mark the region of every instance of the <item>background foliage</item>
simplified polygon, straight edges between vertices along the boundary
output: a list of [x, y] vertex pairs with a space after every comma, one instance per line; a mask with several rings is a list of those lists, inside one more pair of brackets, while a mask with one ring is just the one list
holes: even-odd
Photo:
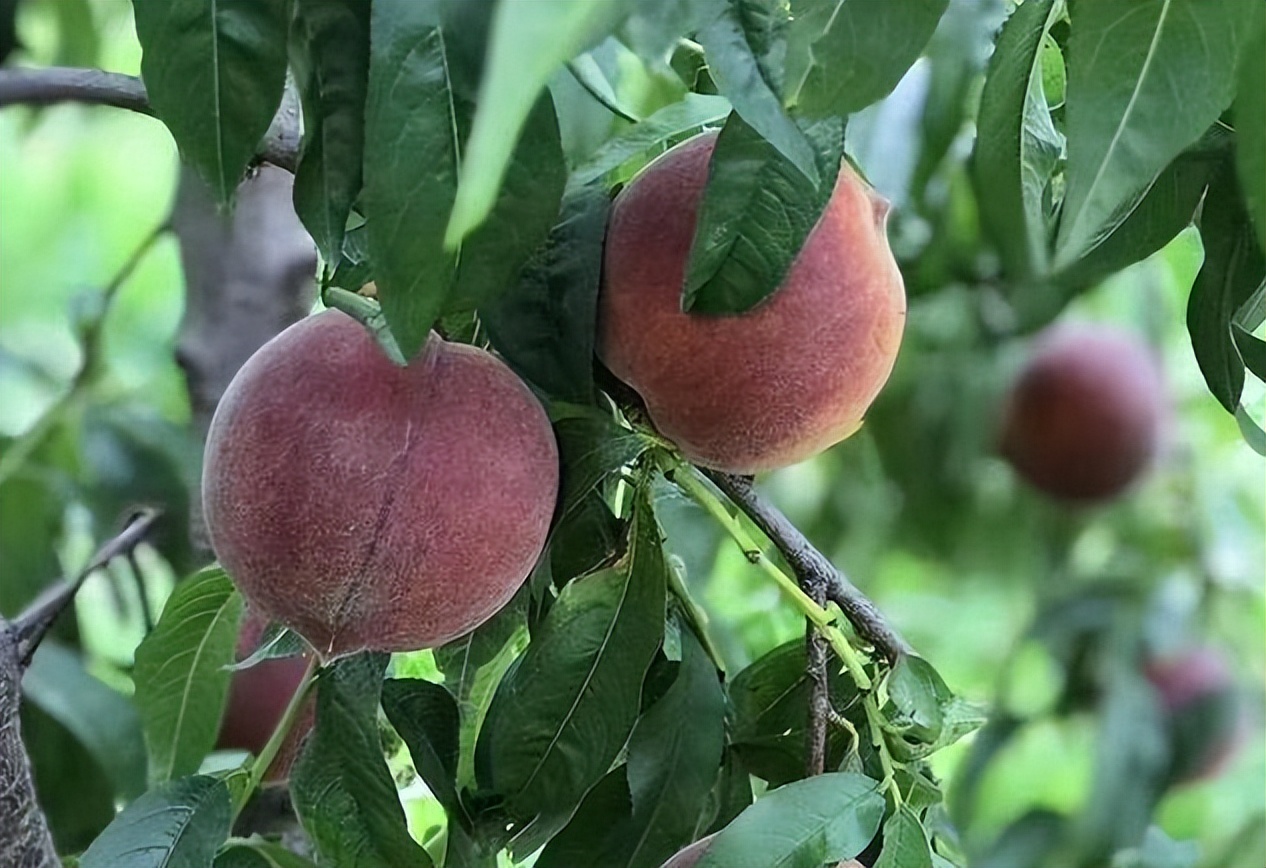
[[[0, 612], [11, 616], [47, 581], [80, 564], [131, 502], [164, 502], [179, 530], [199, 462], [182, 377], [171, 355], [184, 293], [174, 242], [161, 236], [106, 304], [105, 283], [168, 215], [178, 167], [174, 136], [220, 197], [228, 200], [276, 106], [288, 62], [314, 116], [296, 178], [296, 205], [338, 285], [355, 291], [372, 275], [400, 349], [416, 347], [438, 314], [455, 324], [477, 307], [496, 347], [550, 395], [583, 404], [594, 394], [586, 345], [541, 353], [518, 325], [559, 311], [584, 319], [586, 299], [559, 295], [594, 258], [607, 187], [624, 181], [668, 143], [727, 119], [719, 154], [764, 160], [758, 186], [784, 185], [800, 210], [760, 213], [743, 183], [709, 189], [704, 212], [723, 238], [755, 238], [783, 268], [814, 220], [812, 184], [839, 159], [838, 116], [850, 112], [843, 149], [896, 208], [889, 229], [912, 303], [895, 375], [859, 435], [821, 457], [762, 479], [764, 491], [871, 595], [957, 694], [993, 706], [989, 726], [928, 758], [950, 801], [943, 817], [889, 811], [885, 829], [920, 823], [977, 865], [1016, 868], [1070, 840], [1117, 856], [1112, 865], [1259, 868], [1266, 856], [1262, 563], [1266, 563], [1260, 447], [1262, 279], [1266, 205], [1260, 3], [1139, 2], [1106, 51], [1094, 41], [1121, 13], [1114, 2], [1064, 4], [989, 2], [845, 3], [810, 56], [761, 31], [760, 4], [671, 3], [619, 22], [611, 4], [503, 3], [487, 23], [488, 61], [476, 26], [439, 31], [430, 4], [376, 0], [370, 17], [332, 0], [296, 4], [308, 57], [273, 52], [285, 3], [221, 3], [265, 48], [226, 63], [224, 84], [249, 91], [233, 108], [231, 147], [202, 150], [213, 134], [182, 122], [208, 113], [188, 68], [147, 69], [139, 45], [164, 39], [166, 3], [79, 0], [19, 3], [20, 63], [91, 65], [146, 76], [152, 100], [171, 128], [126, 112], [70, 107], [0, 113], [0, 546]], [[625, 864], [643, 864], [624, 840], [685, 841], [739, 813], [723, 782], [751, 771], [773, 785], [800, 777], [799, 745], [743, 716], [743, 692], [801, 672], [802, 619], [699, 509], [664, 484], [629, 502], [633, 549], [654, 552], [651, 510], [669, 537], [662, 565], [615, 566], [559, 590], [548, 628], [576, 633], [618, 626], [627, 658], [597, 663], [650, 666], [640, 701], [619, 676], [580, 713], [626, 715], [631, 737], [592, 746], [591, 766], [534, 775], [539, 757], [510, 721], [577, 698], [548, 694], [559, 667], [594, 662], [572, 656], [553, 662], [538, 634], [549, 571], [466, 646], [394, 659], [380, 702], [396, 736], [382, 768], [380, 725], [364, 692], [389, 664], [371, 656], [335, 669], [320, 693], [314, 767], [297, 771], [297, 800], [338, 780], [349, 789], [314, 809], [320, 850], [387, 865], [468, 852], [501, 814], [456, 792], [490, 782], [512, 815], [531, 815], [511, 852], [559, 867], [613, 846]], [[159, 661], [210, 635], [228, 659], [234, 634], [189, 625], [236, 622], [238, 602], [219, 573], [175, 585], [197, 566], [179, 531], [140, 551], [138, 573], [95, 577], [25, 680], [24, 732], [60, 850], [108, 865], [120, 838], [99, 837], [120, 803], [198, 805], [193, 829], [111, 828], [136, 840], [174, 834], [177, 851], [207, 862], [227, 833], [238, 756], [202, 761], [214, 733], [179, 733], [179, 745], [155, 745], [169, 690], [145, 676], [145, 610], [163, 615], [147, 643]], [[1162, 353], [1173, 409], [1160, 466], [1141, 489], [1111, 508], [1071, 514], [1026, 491], [992, 452], [997, 402], [1036, 331], [1056, 318], [1124, 323]], [[1246, 694], [1254, 733], [1221, 778], [1164, 792], [1148, 830], [1150, 802], [1137, 770], [1155, 718], [1126, 663], [1136, 642], [1159, 651], [1207, 641], [1227, 649]], [[731, 680], [724, 699], [683, 616], [662, 640], [642, 619], [602, 610], [603, 587], [638, 587], [646, 612], [661, 606], [671, 576], [681, 576], [709, 616], [709, 635]], [[692, 260], [688, 296], [699, 310], [740, 310], [762, 299], [772, 278], [705, 248]], [[766, 822], [794, 826], [811, 809], [881, 822], [852, 766], [768, 803]], [[364, 93], [323, 90], [309, 74], [346, 34], [372, 32], [379, 58], [340, 54], [346, 69], [366, 71]], [[666, 830], [638, 807], [670, 796], [711, 810], [710, 822]], [[899, 29], [909, 46], [884, 41], [885, 65], [833, 76], [832, 64]], [[569, 507], [580, 537], [613, 520], [586, 490], [571, 490]], [[559, 422], [560, 437], [608, 437], [631, 460], [647, 445], [604, 434], [581, 412]], [[286, 864], [268, 843], [242, 841], [219, 857], [225, 865]], [[723, 771], [719, 782], [663, 762], [670, 738]], [[557, 546], [550, 563], [560, 584], [598, 563], [574, 547]], [[432, 99], [441, 46], [455, 58], [439, 104]], [[429, 158], [392, 148], [403, 123]], [[345, 134], [358, 100], [364, 100], [364, 141]], [[516, 693], [491, 690], [516, 654]], [[771, 220], [785, 220], [782, 242], [758, 237]], [[839, 829], [834, 841], [870, 840], [866, 829]], [[371, 220], [346, 222], [359, 195]], [[791, 3], [811, 21], [826, 5]], [[491, 721], [476, 739], [471, 709]], [[227, 674], [197, 680], [223, 692]], [[410, 226], [407, 242], [384, 227]]]

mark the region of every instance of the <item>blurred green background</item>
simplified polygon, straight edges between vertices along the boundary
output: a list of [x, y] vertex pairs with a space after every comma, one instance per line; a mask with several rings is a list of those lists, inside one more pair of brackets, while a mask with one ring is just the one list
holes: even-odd
[[[1200, 642], [1224, 648], [1243, 688], [1252, 733], [1221, 777], [1170, 791], [1160, 806], [1158, 821], [1172, 837], [1200, 839], [1206, 868], [1260, 868], [1266, 861], [1266, 586], [1266, 496], [1262, 460], [1245, 445], [1234, 420], [1209, 396], [1192, 355], [1184, 323], [1186, 298], [1202, 257], [1199, 233], [1189, 228], [1159, 253], [1080, 295], [1060, 319], [1113, 322], [1144, 337], [1163, 357], [1172, 410], [1161, 458], [1147, 481], [1115, 505], [1078, 512], [1053, 506], [1022, 486], [992, 450], [997, 400], [1025, 356], [1029, 338], [996, 326], [999, 288], [962, 276], [990, 273], [963, 164], [972, 131], [965, 122], [930, 172], [920, 161], [929, 108], [939, 98], [932, 60], [919, 62], [892, 96], [851, 122], [849, 152], [897, 209], [891, 229], [912, 298], [908, 331], [894, 377], [861, 433], [815, 460], [769, 475], [762, 487], [875, 601], [956, 690], [973, 699], [1041, 711], [1069, 673], [1025, 635], [1057, 600], [1105, 587], [1131, 602], [1150, 646], [1161, 652]], [[70, 403], [64, 399], [82, 363], [82, 331], [100, 310], [104, 285], [170, 211], [179, 167], [175, 146], [159, 122], [116, 109], [64, 107], [0, 111], [0, 433], [5, 451], [33, 446], [30, 456], [0, 487], [0, 611], [10, 615], [43, 583], [78, 566], [138, 499], [180, 504], [198, 471], [184, 380], [172, 354], [183, 305], [183, 283], [175, 239], [163, 237], [121, 288], [102, 321], [99, 376]], [[731, 673], [804, 630], [791, 608], [700, 511], [665, 490], [659, 506], [670, 544], [707, 611]], [[1072, 813], [1090, 797], [1103, 722], [1085, 709], [1043, 716], [1006, 747], [984, 773], [966, 840], [986, 841], [1034, 805]], [[139, 586], [123, 568], [90, 580], [60, 641], [82, 646], [85, 669], [97, 680], [75, 690], [128, 692], [131, 654], [145, 627], [137, 586], [156, 612], [184, 562], [172, 564], [148, 547], [141, 552]], [[88, 65], [137, 74], [140, 57], [127, 0], [32, 0], [19, 7], [20, 63]], [[39, 766], [41, 795], [64, 819], [65, 846], [82, 846], [109, 808], [109, 790], [85, 782], [101, 763], [90, 747], [79, 765]], [[37, 750], [85, 751], [56, 702], [74, 699], [46, 666], [29, 722]], [[608, 64], [624, 103], [646, 112], [675, 97], [661, 79], [613, 49]], [[593, 111], [564, 116], [573, 153], [596, 146], [618, 122]], [[970, 738], [933, 758], [951, 793], [973, 744]], [[1244, 404], [1261, 419], [1262, 386], [1249, 378]]]

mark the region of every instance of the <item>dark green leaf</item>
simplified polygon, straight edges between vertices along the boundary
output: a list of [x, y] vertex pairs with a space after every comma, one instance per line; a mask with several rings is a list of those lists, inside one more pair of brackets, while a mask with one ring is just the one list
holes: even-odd
[[890, 816], [883, 826], [883, 847], [878, 859], [874, 864], [874, 868], [932, 868], [932, 852], [928, 840], [918, 816], [904, 803]]
[[1196, 359], [1210, 391], [1229, 412], [1236, 412], [1244, 382], [1244, 365], [1236, 348], [1231, 329], [1232, 319], [1266, 277], [1266, 261], [1256, 241], [1252, 224], [1243, 206], [1233, 173], [1225, 172], [1211, 185], [1202, 210], [1200, 229], [1205, 251], [1204, 262], [1192, 288], [1187, 307], [1187, 325]]
[[460, 786], [467, 787], [474, 785], [473, 757], [478, 735], [498, 684], [511, 664], [528, 644], [525, 613], [529, 591], [521, 588], [513, 600], [488, 621], [469, 634], [434, 650], [434, 658], [445, 679], [445, 686], [455, 696], [460, 712], [460, 756], [457, 779]]
[[444, 249], [443, 236], [457, 188], [459, 132], [460, 126], [446, 55], [446, 35], [439, 23], [438, 3], [428, 0], [378, 0], [372, 7], [369, 75], [364, 128], [364, 204], [370, 254], [382, 309], [405, 358], [410, 360], [425, 341], [451, 290], [457, 269], [457, 253]]
[[[1067, 59], [1068, 74], [1066, 120], [1068, 155], [1065, 192], [1054, 266], [1065, 268], [1099, 244], [1129, 213], [1165, 167], [1219, 118], [1234, 96], [1238, 50], [1256, 0], [1233, 0], [1212, 4], [1197, 0], [1140, 0], [1125, 5], [1107, 0], [1091, 0], [1074, 5]], [[1111, 49], [1105, 47], [1110, 33]]]
[[116, 806], [115, 786], [76, 736], [31, 701], [20, 707], [21, 736], [31, 764], [36, 794], [59, 852], [78, 852], [86, 848], [115, 817]]
[[709, 70], [721, 94], [727, 98], [746, 123], [768, 142], [815, 186], [821, 182], [814, 148], [784, 110], [782, 99], [787, 48], [786, 32], [790, 23], [790, 9], [775, 0], [728, 0], [719, 4], [715, 18], [698, 32], [697, 39], [706, 51]]
[[553, 583], [560, 588], [571, 580], [613, 563], [623, 549], [627, 534], [627, 522], [618, 520], [598, 491], [593, 491], [559, 518], [552, 533], [549, 545], [549, 562]]
[[459, 753], [460, 723], [458, 707], [452, 695], [442, 686], [418, 679], [386, 679], [382, 689], [382, 705], [387, 717], [408, 748], [415, 768], [431, 792], [444, 807], [451, 820], [468, 824], [457, 794], [456, 779]]
[[637, 460], [652, 445], [644, 435], [620, 425], [611, 413], [590, 407], [555, 407], [555, 428], [562, 466], [562, 501], [564, 514], [577, 507], [606, 477]]
[[1245, 366], [1251, 372], [1260, 380], [1266, 383], [1266, 342], [1254, 336], [1237, 324], [1232, 323], [1232, 329], [1233, 337], [1238, 351]]
[[373, 279], [373, 269], [368, 246], [368, 226], [362, 223], [345, 233], [339, 258], [331, 263], [334, 268], [330, 281], [330, 286], [342, 288], [355, 293]]
[[593, 397], [592, 365], [598, 291], [609, 199], [599, 187], [571, 187], [564, 197], [559, 221], [550, 232], [547, 241], [526, 266], [515, 289], [481, 312], [493, 344], [516, 372], [556, 399], [588, 403]]
[[1054, 0], [1036, 0], [1020, 5], [1005, 22], [989, 65], [977, 122], [977, 136], [972, 161], [972, 175], [983, 226], [998, 249], [1007, 273], [1016, 279], [1046, 272], [1049, 240], [1044, 195], [1062, 148], [1060, 138], [1052, 124], [1042, 84], [1038, 48], [1061, 8]]
[[683, 288], [683, 308], [706, 314], [741, 313], [757, 305], [778, 287], [822, 213], [833, 192], [842, 157], [844, 124], [837, 117], [801, 127], [814, 148], [821, 182], [815, 186], [737, 114], [732, 114], [718, 137], [700, 207]]
[[534, 868], [577, 868], [581, 866], [614, 866], [622, 863], [614, 861], [620, 857], [612, 852], [612, 835], [627, 828], [632, 819], [632, 803], [625, 766], [621, 765], [604, 776], [584, 797], [571, 821], [545, 846]]
[[705, 818], [710, 818], [703, 827], [702, 831], [708, 834], [718, 831], [727, 825], [744, 810], [753, 803], [753, 795], [751, 777], [733, 747], [726, 747], [721, 769], [705, 810]]
[[1256, 25], [1257, 36], [1245, 45], [1240, 63], [1240, 77], [1234, 107], [1239, 175], [1248, 209], [1254, 220], [1260, 247], [1266, 251], [1266, 29], [1261, 20], [1263, 16], [1259, 6]]
[[229, 835], [232, 809], [229, 793], [223, 782], [209, 776], [195, 776], [170, 781], [143, 795], [123, 810], [81, 857], [79, 868], [168, 868], [175, 865], [184, 868], [210, 868], [217, 851]]
[[793, 38], [793, 43], [810, 42], [805, 66], [796, 70], [794, 79], [788, 82], [789, 102], [807, 116], [821, 117], [847, 115], [865, 107], [890, 93], [926, 46], [946, 8], [948, 0], [908, 0], [902, 3], [853, 2], [826, 5], [831, 16], [825, 25], [811, 15], [799, 20], [792, 27], [803, 27], [808, 33]]
[[660, 700], [639, 719], [629, 739], [627, 770], [632, 802], [631, 824], [623, 839], [618, 865], [630, 868], [655, 868], [693, 838], [705, 800], [716, 778], [724, 744], [724, 698], [716, 669], [690, 630], [681, 631], [682, 659], [676, 680]]
[[137, 35], [143, 49], [141, 71], [151, 105], [170, 130], [184, 157], [200, 172], [221, 204], [229, 202], [281, 102], [287, 63], [286, 48], [290, 11], [289, 0], [133, 0]]
[[448, 307], [467, 311], [483, 305], [512, 289], [523, 267], [546, 238], [560, 214], [560, 205], [567, 179], [567, 173], [553, 100], [547, 91], [540, 98], [526, 119], [522, 136], [511, 155], [504, 178], [489, 216], [463, 242], [455, 283]]
[[447, 231], [446, 246], [452, 250], [489, 216], [494, 206], [514, 148], [531, 110], [552, 75], [566, 62], [610, 32], [626, 12], [625, 2], [577, 3], [566, 0], [536, 0], [530, 3], [500, 3], [494, 13], [476, 114], [461, 165], [461, 181]]
[[179, 583], [167, 602], [156, 628], [138, 646], [135, 656], [136, 699], [149, 752], [151, 781], [162, 782], [195, 772], [214, 745], [231, 677], [226, 667], [233, 663], [243, 603], [228, 576], [218, 567], [210, 567]]
[[110, 778], [120, 800], [130, 800], [144, 792], [146, 783], [145, 745], [137, 712], [129, 700], [86, 672], [78, 655], [55, 641], [46, 640], [40, 646], [23, 678], [24, 697], [71, 731]]
[[672, 145], [708, 127], [720, 127], [731, 112], [730, 102], [722, 96], [688, 93], [684, 99], [666, 106], [608, 141], [572, 174], [572, 185], [583, 185], [604, 179], [632, 160], [641, 159], [646, 162]]
[[404, 811], [385, 760], [377, 724], [377, 712], [388, 655], [367, 653], [340, 660], [322, 671], [318, 677], [316, 725], [291, 773], [291, 792], [295, 809], [323, 862], [345, 868], [429, 868], [432, 864], [425, 851], [409, 836]]
[[1176, 841], [1170, 838], [1157, 826], [1149, 826], [1141, 845], [1127, 850], [1114, 857], [1112, 863], [1113, 868], [1194, 868], [1200, 861], [1201, 850], [1199, 841]]
[[874, 837], [884, 813], [884, 801], [876, 781], [852, 773], [828, 773], [785, 785], [766, 794], [719, 833], [695, 868], [817, 868], [824, 863], [851, 858], [861, 852]]
[[1023, 312], [1021, 318], [1029, 325], [1037, 325], [1054, 317], [1073, 296], [1126, 267], [1146, 258], [1162, 248], [1190, 223], [1219, 164], [1220, 155], [1203, 151], [1182, 154], [1163, 172], [1129, 216], [1098, 246], [1066, 269], [1055, 274], [1053, 279], [1057, 288], [1040, 304], [1028, 304], [1022, 296], [1015, 301]]
[[511, 810], [520, 816], [570, 814], [577, 802], [606, 772], [629, 736], [638, 714], [642, 680], [661, 639], [665, 607], [665, 565], [658, 526], [644, 492], [635, 499], [630, 550], [618, 565], [567, 585], [530, 643], [528, 650], [499, 686], [480, 739], [480, 777], [495, 791], [504, 795]]
[[[731, 719], [730, 736], [734, 749], [749, 771], [776, 786], [803, 776], [809, 688], [806, 672], [806, 656], [803, 638], [797, 638], [775, 648], [738, 673], [728, 685]], [[842, 712], [856, 700], [856, 689], [838, 665], [828, 665], [832, 676], [829, 688], [833, 706]], [[845, 748], [842, 732], [836, 730], [831, 733], [830, 762], [838, 762]]]
[[328, 264], [339, 262], [348, 217], [362, 186], [365, 107], [369, 57], [369, 4], [361, 0], [295, 0], [295, 13], [290, 48], [304, 107], [304, 140], [294, 180], [294, 208]]

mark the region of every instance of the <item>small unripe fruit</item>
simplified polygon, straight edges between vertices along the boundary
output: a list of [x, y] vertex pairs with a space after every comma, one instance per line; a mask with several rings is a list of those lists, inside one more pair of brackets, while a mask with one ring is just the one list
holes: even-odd
[[[245, 750], [257, 757], [272, 736], [303, 679], [308, 663], [302, 656], [264, 660], [250, 667], [232, 672], [225, 711], [216, 745], [220, 749]], [[314, 722], [315, 709], [311, 698], [293, 725], [265, 776], [268, 781], [284, 780]], [[257, 650], [268, 620], [251, 611], [244, 619], [237, 646], [238, 660], [245, 659]]]
[[1215, 777], [1234, 754], [1244, 735], [1244, 720], [1234, 679], [1226, 659], [1212, 647], [1197, 647], [1173, 656], [1150, 660], [1144, 672], [1156, 691], [1168, 726], [1171, 748], [1170, 780], [1176, 783], [1188, 783]]
[[1153, 459], [1159, 443], [1164, 412], [1163, 386], [1158, 364], [1144, 345], [1128, 334], [1106, 327], [1059, 328], [1043, 338], [1017, 379], [1006, 402], [1001, 429], [1000, 451], [1018, 473], [1037, 489], [1054, 498], [1070, 501], [1098, 501], [1118, 496], [1143, 474]]
[[431, 338], [407, 367], [394, 366], [363, 327], [341, 312], [327, 311], [299, 322], [268, 343], [243, 366], [219, 404], [208, 434], [203, 480], [204, 511], [215, 553], [252, 607], [297, 631], [326, 659], [366, 650], [403, 651], [438, 646], [471, 630], [503, 606], [523, 582], [542, 551], [559, 487], [557, 449], [547, 415], [533, 394], [500, 360], [480, 349]]
[[754, 309], [740, 315], [722, 316], [682, 312], [680, 291], [716, 136], [703, 134], [670, 150], [653, 162], [620, 193], [613, 206], [605, 247], [604, 281], [599, 304], [598, 354], [613, 373], [641, 394], [656, 428], [695, 463], [724, 471], [749, 473], [787, 466], [814, 455], [854, 433], [893, 368], [904, 325], [906, 309], [903, 282], [885, 237], [887, 203], [874, 194], [847, 164], [842, 165], [831, 200], [777, 290]]

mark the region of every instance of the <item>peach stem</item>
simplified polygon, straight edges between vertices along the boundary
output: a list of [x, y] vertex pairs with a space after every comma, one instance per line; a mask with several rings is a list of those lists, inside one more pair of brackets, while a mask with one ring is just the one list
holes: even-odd
[[267, 771], [274, 761], [286, 738], [300, 715], [311, 689], [315, 682], [318, 669], [318, 661], [314, 654], [309, 660], [301, 681], [285, 710], [282, 717], [274, 731], [252, 764], [247, 786], [241, 794], [234, 813], [235, 817], [239, 813], [251, 796], [259, 787]]

